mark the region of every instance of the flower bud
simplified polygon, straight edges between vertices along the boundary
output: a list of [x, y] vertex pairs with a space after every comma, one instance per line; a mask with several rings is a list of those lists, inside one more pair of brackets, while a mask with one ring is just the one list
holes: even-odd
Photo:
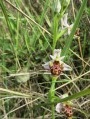
[[60, 0], [55, 0], [54, 3], [54, 11], [58, 13], [59, 13], [61, 9], [61, 5]]

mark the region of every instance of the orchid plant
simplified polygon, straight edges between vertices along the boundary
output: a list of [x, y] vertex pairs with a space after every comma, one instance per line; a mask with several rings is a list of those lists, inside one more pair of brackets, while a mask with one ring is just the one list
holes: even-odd
[[[72, 69], [69, 65], [64, 62], [64, 60], [65, 56], [61, 56], [61, 49], [55, 49], [57, 41], [60, 40], [60, 37], [63, 37], [61, 36], [66, 34], [69, 35], [71, 34], [71, 31], [74, 25], [73, 23], [71, 24], [68, 23], [68, 13], [65, 13], [66, 10], [70, 2], [70, 0], [64, 0], [63, 2], [59, 0], [55, 0], [55, 5], [54, 3], [55, 8], [54, 9], [55, 15], [53, 21], [53, 29], [52, 27], [53, 31], [52, 33], [53, 39], [53, 46], [52, 44], [53, 55], [50, 55], [51, 60], [42, 65], [51, 75], [52, 76], [52, 80], [51, 87], [48, 94], [48, 98], [49, 100], [52, 104], [51, 108], [52, 110], [52, 119], [55, 119], [55, 107], [54, 103], [55, 97], [55, 86], [56, 80], [57, 80], [59, 76], [64, 74], [64, 71], [71, 71]], [[58, 103], [56, 106], [56, 111], [59, 112], [64, 109], [64, 111], [66, 115], [69, 118], [67, 119], [72, 119], [73, 112], [72, 109], [72, 105], [71, 107], [69, 100], [68, 102], [62, 103]], [[60, 23], [61, 21], [61, 25], [60, 27]], [[60, 98], [62, 98], [61, 96]]]
[[[61, 56], [61, 49], [55, 49], [53, 55], [50, 55], [51, 59], [50, 61], [42, 65], [43, 67], [51, 73], [52, 77], [52, 82], [51, 87], [49, 91], [49, 100], [52, 104], [54, 102], [55, 96], [55, 86], [56, 80], [63, 72], [64, 71], [71, 71], [72, 69], [70, 66], [65, 63], [64, 64], [64, 60], [63, 62], [65, 56]], [[52, 105], [52, 119], [55, 119], [54, 115], [55, 117], [54, 112], [54, 105]]]
[[[59, 38], [62, 37], [66, 32], [69, 36], [65, 42], [65, 46], [66, 48], [64, 50], [64, 54], [66, 54], [67, 53], [69, 49], [74, 35], [77, 27], [79, 23], [81, 17], [83, 13], [85, 6], [87, 2], [87, 0], [83, 0], [83, 1], [77, 16], [76, 17], [74, 24], [70, 24], [69, 26], [68, 19], [68, 13], [66, 13], [66, 10], [70, 2], [70, 0], [54, 0], [57, 1], [55, 6], [56, 8], [55, 14], [53, 15], [55, 15], [52, 21], [52, 35], [53, 43], [52, 45], [53, 55], [50, 55], [51, 59], [51, 60], [44, 64], [43, 67], [50, 72], [52, 76], [52, 80], [51, 87], [48, 94], [49, 94], [49, 98], [51, 102], [52, 106], [51, 104], [52, 114], [52, 119], [55, 119], [55, 114], [54, 110], [55, 112], [54, 100], [56, 99], [55, 96], [55, 86], [56, 80], [59, 76], [63, 74], [64, 71], [70, 71], [73, 69], [70, 66], [65, 63], [64, 62], [64, 57], [66, 56], [61, 56], [61, 49], [55, 49], [56, 47], [57, 41], [61, 39]], [[64, 111], [68, 119], [72, 119], [73, 115], [73, 109], [70, 101], [68, 101], [64, 103], [58, 103], [56, 106], [56, 110], [57, 112], [61, 112], [62, 109], [64, 109]], [[60, 25], [60, 20], [61, 22], [61, 26]], [[60, 26], [61, 28], [60, 30]], [[61, 96], [60, 98], [62, 98]]]

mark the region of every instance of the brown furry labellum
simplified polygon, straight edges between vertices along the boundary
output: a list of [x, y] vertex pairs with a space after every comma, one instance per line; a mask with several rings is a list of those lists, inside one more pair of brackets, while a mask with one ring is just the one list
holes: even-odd
[[56, 75], [56, 76], [60, 75], [63, 70], [63, 68], [62, 63], [61, 65], [59, 61], [54, 61], [50, 66], [50, 70], [52, 75]]
[[64, 113], [65, 113], [67, 117], [72, 117], [73, 114], [72, 107], [68, 105], [65, 105], [64, 108]]

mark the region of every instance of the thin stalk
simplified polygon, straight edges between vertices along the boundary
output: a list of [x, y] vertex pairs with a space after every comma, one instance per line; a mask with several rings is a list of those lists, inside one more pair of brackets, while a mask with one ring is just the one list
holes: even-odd
[[53, 28], [53, 44], [52, 48], [53, 46], [53, 52], [56, 46], [57, 41], [58, 29], [58, 21], [59, 23], [58, 15], [55, 15], [53, 21], [53, 26], [52, 24]]
[[52, 119], [55, 119], [55, 110], [54, 103], [51, 108], [52, 110]]
[[[57, 77], [52, 77], [52, 82], [51, 87], [49, 92], [50, 102], [53, 103], [54, 102], [55, 94], [55, 85]], [[55, 109], [54, 104], [51, 105], [52, 113], [52, 119], [55, 119]]]

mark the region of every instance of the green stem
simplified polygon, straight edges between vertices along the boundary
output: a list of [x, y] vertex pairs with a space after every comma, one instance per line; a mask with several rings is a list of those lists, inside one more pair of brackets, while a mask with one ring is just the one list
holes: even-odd
[[53, 79], [52, 77], [52, 82], [50, 90], [52, 97], [54, 95], [55, 83], [57, 81], [53, 80]]
[[73, 117], [68, 117], [68, 119], [73, 119]]
[[56, 14], [53, 19], [53, 26], [52, 24], [53, 28], [53, 44], [52, 48], [53, 46], [53, 52], [56, 46], [57, 41], [58, 29], [58, 24], [59, 22], [58, 15]]
[[54, 103], [51, 108], [52, 110], [52, 119], [55, 119], [55, 110]]
[[[52, 77], [52, 82], [51, 87], [49, 93], [49, 98], [51, 103], [55, 102], [54, 101], [55, 95], [55, 85], [57, 77]], [[54, 104], [51, 105], [52, 113], [52, 119], [55, 119], [55, 109]]]
[[51, 102], [53, 102], [55, 94], [55, 85], [57, 77], [52, 77], [52, 82], [51, 87], [49, 91], [49, 98]]

